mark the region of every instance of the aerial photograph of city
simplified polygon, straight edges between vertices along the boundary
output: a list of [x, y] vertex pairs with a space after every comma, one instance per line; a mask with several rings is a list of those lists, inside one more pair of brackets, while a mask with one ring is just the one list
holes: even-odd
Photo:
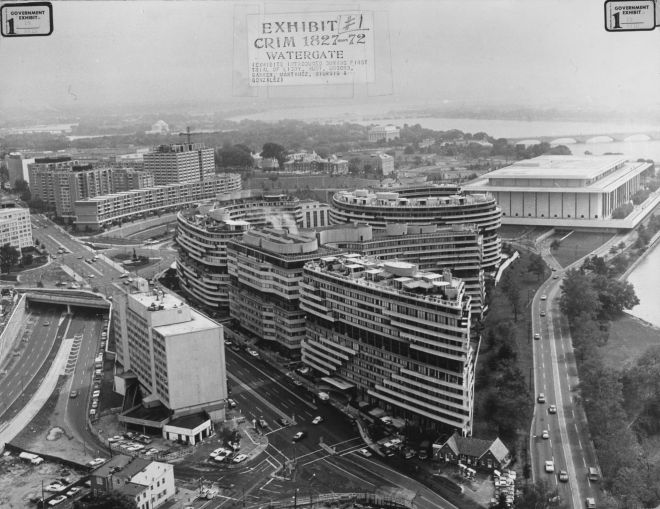
[[0, 0], [0, 508], [130, 509], [660, 509], [660, 162], [660, 11], [655, 0], [287, 0], [210, 0], [62, 1]]

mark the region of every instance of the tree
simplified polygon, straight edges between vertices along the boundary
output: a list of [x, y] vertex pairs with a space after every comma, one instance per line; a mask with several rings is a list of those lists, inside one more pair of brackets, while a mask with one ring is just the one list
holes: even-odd
[[639, 299], [636, 295], [633, 285], [629, 282], [607, 277], [599, 275], [592, 278], [592, 284], [598, 295], [598, 299], [600, 303], [599, 319], [603, 321], [612, 319], [620, 315], [624, 309], [630, 309], [639, 304]]
[[560, 299], [560, 308], [567, 317], [572, 326], [575, 322], [575, 318], [581, 315], [595, 318], [601, 308], [597, 293], [592, 286], [589, 277], [577, 269], [570, 269], [566, 274], [561, 286], [562, 293]]
[[557, 250], [561, 246], [561, 242], [557, 239], [555, 239], [551, 242], [550, 247], [550, 249], [553, 250]]
[[261, 154], [260, 154], [262, 158], [273, 158], [277, 159], [281, 167], [284, 162], [286, 158], [286, 151], [284, 147], [276, 143], [267, 142], [263, 145]]
[[529, 258], [528, 269], [527, 267], [528, 272], [531, 272], [537, 275], [537, 281], [545, 272], [546, 265], [541, 255], [535, 253], [531, 253]]
[[515, 509], [539, 509], [562, 508], [567, 507], [559, 501], [558, 505], [558, 492], [557, 488], [553, 488], [544, 481], [540, 480], [535, 483], [528, 483], [523, 485], [518, 497], [515, 499], [514, 504]]
[[101, 494], [94, 496], [89, 496], [83, 499], [74, 502], [73, 509], [138, 509], [134, 499], [125, 494], [114, 492], [110, 492], [108, 493]]
[[411, 145], [407, 145], [405, 149], [404, 150], [404, 154], [409, 155], [415, 154], [414, 153], [414, 147]]
[[517, 317], [520, 306], [520, 282], [517, 274], [513, 274], [511, 270], [507, 270], [502, 278], [501, 287], [504, 294], [506, 296], [510, 303], [514, 312], [514, 321], [517, 322]]
[[8, 274], [12, 266], [16, 264], [20, 257], [19, 250], [7, 243], [0, 247], [0, 272]]
[[23, 263], [28, 266], [32, 264], [33, 262], [33, 255], [29, 253], [23, 256]]
[[31, 202], [31, 194], [28, 183], [22, 179], [17, 179], [14, 184], [13, 188], [15, 193], [19, 194], [21, 199], [25, 202]]

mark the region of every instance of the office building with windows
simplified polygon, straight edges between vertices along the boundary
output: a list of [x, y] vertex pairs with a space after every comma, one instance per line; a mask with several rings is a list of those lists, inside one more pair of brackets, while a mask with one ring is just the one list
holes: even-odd
[[33, 246], [32, 230], [29, 209], [20, 207], [13, 203], [2, 202], [0, 205], [0, 246], [9, 244], [19, 250]]
[[230, 315], [246, 330], [258, 338], [268, 343], [289, 359], [299, 358], [301, 342], [305, 335], [305, 313], [299, 308], [300, 284], [305, 263], [339, 251], [335, 249], [320, 247], [314, 232], [295, 234], [283, 229], [264, 228], [259, 230], [251, 229], [227, 243], [228, 270], [230, 283]]
[[141, 189], [155, 186], [154, 176], [149, 172], [128, 167], [113, 167], [112, 174], [112, 192], [116, 193], [128, 191], [134, 189]]
[[328, 204], [313, 200], [302, 200], [300, 203], [303, 218], [302, 227], [305, 228], [313, 228], [324, 227], [330, 224], [329, 217], [330, 206]]
[[144, 170], [154, 175], [155, 185], [159, 186], [171, 184], [197, 182], [212, 178], [215, 174], [214, 150], [206, 147], [200, 143], [187, 144], [158, 145], [150, 152], [143, 154]]
[[113, 304], [113, 317], [115, 329], [117, 361], [124, 373], [131, 372], [137, 379], [142, 395], [142, 403], [148, 407], [156, 402], [165, 407], [167, 417], [175, 418], [204, 411], [214, 420], [224, 420], [224, 409], [227, 390], [223, 327], [197, 311], [177, 297], [158, 289], [150, 290], [146, 281], [139, 277], [129, 292], [115, 292]]
[[242, 185], [240, 175], [228, 173], [218, 175], [206, 180], [201, 181], [150, 187], [99, 196], [76, 201], [74, 205], [77, 229], [95, 231], [128, 220], [135, 220], [159, 213], [173, 212], [197, 204], [201, 201], [213, 198], [220, 194], [240, 190]]
[[302, 214], [300, 202], [297, 198], [277, 193], [264, 193], [257, 191], [249, 190], [222, 195], [214, 204], [178, 212], [176, 240], [179, 252], [177, 260], [177, 274], [181, 290], [203, 307], [223, 318], [229, 318], [229, 278], [227, 256], [227, 241], [241, 236], [251, 227], [258, 228], [269, 226], [277, 228], [284, 227], [294, 233], [302, 224]]
[[434, 224], [442, 227], [460, 224], [475, 224], [483, 239], [483, 268], [486, 273], [494, 273], [501, 261], [501, 241], [499, 235], [501, 224], [501, 211], [492, 195], [483, 193], [470, 194], [464, 193], [458, 185], [434, 185], [425, 183], [394, 186], [374, 192], [367, 190], [343, 191], [334, 194], [331, 203], [330, 218], [331, 224], [362, 223], [370, 224], [376, 230], [385, 230], [388, 224], [401, 223], [412, 225], [423, 225]]
[[417, 265], [399, 261], [378, 261], [355, 253], [324, 257], [305, 265], [300, 290], [300, 304], [307, 317], [307, 333], [301, 349], [302, 361], [321, 375], [324, 382], [340, 391], [347, 392], [358, 402], [378, 405], [391, 416], [407, 420], [410, 424], [429, 430], [458, 430], [466, 436], [472, 433], [475, 367], [478, 347], [470, 338], [470, 298], [465, 292], [464, 284], [447, 270], [440, 273], [419, 270]]

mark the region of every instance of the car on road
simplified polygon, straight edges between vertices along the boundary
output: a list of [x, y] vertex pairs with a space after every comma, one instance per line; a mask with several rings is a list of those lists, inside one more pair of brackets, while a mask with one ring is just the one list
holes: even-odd
[[92, 408], [89, 412], [89, 414], [91, 417], [95, 417], [97, 412], [96, 413], [96, 409]]
[[358, 451], [362, 456], [367, 457], [371, 457], [372, 455], [372, 454], [368, 449], [364, 448]]
[[71, 391], [70, 392], [69, 397], [72, 398], [72, 399], [77, 397], [78, 396], [78, 392], [77, 390], [73, 390]]
[[259, 353], [256, 351], [252, 349], [249, 349], [247, 350], [250, 355], [254, 357], [259, 357]]
[[553, 274], [552, 279], [559, 279], [559, 275], [555, 274]]
[[72, 497], [73, 496], [77, 493], [80, 492], [82, 488], [78, 487], [73, 487], [67, 491], [66, 494], [68, 497]]
[[232, 341], [228, 340], [224, 340], [224, 344], [228, 346], [229, 346], [233, 344]]
[[47, 320], [45, 323], [44, 321], [44, 326], [49, 326], [50, 324], [49, 320], [48, 322]]
[[156, 454], [160, 452], [159, 449], [155, 448], [150, 448], [149, 450], [144, 453], [147, 455], [152, 455]]
[[543, 403], [547, 402], [546, 401], [544, 393], [539, 393], [539, 394], [537, 398], [537, 402], [542, 404]]
[[77, 259], [81, 259], [85, 258], [81, 255], [77, 256]]
[[309, 372], [309, 367], [305, 366], [304, 367], [298, 368], [297, 371], [302, 375], [307, 375]]
[[547, 300], [547, 295], [543, 294], [544, 295], [541, 295], [540, 299], [543, 301]]
[[322, 422], [323, 420], [324, 419], [320, 416], [316, 416], [312, 421], [312, 424], [316, 425]]
[[549, 439], [549, 434], [548, 430], [543, 430], [541, 435], [543, 439]]
[[106, 462], [106, 460], [102, 458], [95, 458], [87, 463], [87, 466], [94, 467], [98, 466]]
[[545, 463], [545, 470], [547, 473], [551, 473], [554, 472], [554, 462], [551, 460], [546, 460]]
[[48, 502], [49, 506], [54, 506], [59, 504], [67, 500], [67, 496], [65, 495], [59, 495]]
[[596, 505], [595, 498], [591, 497], [589, 497], [585, 499], [586, 509], [596, 509]]
[[239, 454], [235, 456], [233, 460], [234, 463], [240, 463], [246, 460], [247, 459], [247, 455], [245, 454]]
[[217, 462], [223, 462], [228, 459], [228, 458], [231, 454], [231, 452], [227, 450], [223, 450], [214, 456], [212, 456], [213, 460]]
[[94, 390], [92, 396], [94, 398], [98, 398], [100, 395], [100, 390]]
[[293, 441], [297, 441], [301, 440], [306, 436], [306, 432], [304, 431], [298, 431], [293, 437]]
[[44, 490], [50, 492], [56, 492], [64, 490], [67, 487], [62, 484], [58, 482], [55, 482], [45, 486]]
[[237, 405], [236, 401], [230, 398], [227, 399], [227, 404], [229, 408], [235, 408]]
[[546, 316], [546, 312], [545, 311], [541, 311], [540, 314], [541, 317], [545, 317]]
[[558, 477], [559, 481], [564, 482], [568, 482], [569, 478], [568, 474], [566, 470], [560, 470]]
[[549, 406], [548, 411], [549, 414], [556, 414], [557, 412], [557, 408], [555, 404]]
[[534, 335], [534, 339], [536, 340], [540, 340], [541, 338], [540, 333], [535, 333]]
[[121, 278], [125, 278], [129, 276], [129, 273], [127, 272], [124, 273], [119, 276]]

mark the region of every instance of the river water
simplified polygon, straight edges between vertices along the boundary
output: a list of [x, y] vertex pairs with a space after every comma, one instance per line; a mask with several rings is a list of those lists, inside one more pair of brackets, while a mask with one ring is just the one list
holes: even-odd
[[660, 242], [655, 244], [651, 251], [647, 256], [633, 271], [628, 277], [628, 281], [633, 284], [637, 295], [640, 300], [640, 304], [631, 310], [631, 314], [660, 327]]

